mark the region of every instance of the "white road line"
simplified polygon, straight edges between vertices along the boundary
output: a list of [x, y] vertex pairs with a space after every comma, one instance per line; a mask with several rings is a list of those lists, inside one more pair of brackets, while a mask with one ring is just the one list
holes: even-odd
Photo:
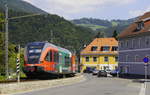
[[146, 93], [145, 94], [146, 90], [146, 84], [144, 83], [145, 84], [141, 84], [141, 89], [139, 95], [145, 95]]

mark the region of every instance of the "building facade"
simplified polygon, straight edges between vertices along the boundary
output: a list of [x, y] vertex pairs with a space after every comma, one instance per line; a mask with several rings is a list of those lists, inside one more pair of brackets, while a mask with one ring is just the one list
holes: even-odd
[[93, 40], [85, 49], [80, 52], [80, 62], [82, 66], [82, 71], [86, 69], [88, 67], [93, 68], [97, 68], [99, 70], [111, 69], [112, 70], [116, 68], [117, 68], [118, 64], [118, 41], [114, 38], [97, 38]]
[[[119, 68], [121, 73], [124, 74], [131, 74], [140, 75], [144, 75], [144, 71], [145, 73], [143, 58], [146, 57], [150, 58], [150, 12], [146, 13], [142, 16], [141, 16], [132, 24], [119, 35]], [[150, 75], [150, 66], [148, 66], [148, 72]]]

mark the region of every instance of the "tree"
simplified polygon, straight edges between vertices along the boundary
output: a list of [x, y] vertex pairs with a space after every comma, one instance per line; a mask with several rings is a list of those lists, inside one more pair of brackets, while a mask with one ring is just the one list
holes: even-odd
[[104, 32], [98, 32], [95, 37], [96, 38], [104, 38], [105, 36]]
[[4, 14], [2, 13], [0, 13], [0, 31], [4, 30], [3, 29], [4, 23]]
[[4, 44], [4, 33], [2, 33], [3, 28], [4, 24], [3, 25], [4, 21], [4, 16], [0, 11], [0, 74], [4, 74], [4, 46], [3, 48]]
[[114, 30], [112, 37], [113, 37], [117, 40], [118, 40], [118, 36], [117, 38], [118, 34], [116, 30]]

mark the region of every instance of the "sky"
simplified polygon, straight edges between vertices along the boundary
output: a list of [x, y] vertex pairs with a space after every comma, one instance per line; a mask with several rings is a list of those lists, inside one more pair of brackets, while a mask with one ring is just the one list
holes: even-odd
[[52, 14], [56, 14], [60, 16], [70, 20], [73, 19], [77, 19], [85, 17], [90, 18], [106, 19], [110, 20], [115, 19], [129, 19], [135, 17], [136, 17], [145, 13], [146, 12], [150, 11], [150, 0], [24, 0], [41, 9], [47, 12]]

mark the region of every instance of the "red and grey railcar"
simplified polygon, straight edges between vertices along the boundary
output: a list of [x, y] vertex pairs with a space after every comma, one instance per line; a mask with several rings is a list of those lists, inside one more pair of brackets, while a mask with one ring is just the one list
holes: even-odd
[[75, 64], [75, 57], [69, 50], [62, 48], [50, 43], [46, 42], [32, 42], [34, 43], [29, 43], [25, 48], [24, 59], [25, 59], [23, 72], [28, 76], [26, 77], [32, 77], [37, 76], [35, 77], [46, 76], [62, 75], [69, 74], [75, 74], [76, 69]]

